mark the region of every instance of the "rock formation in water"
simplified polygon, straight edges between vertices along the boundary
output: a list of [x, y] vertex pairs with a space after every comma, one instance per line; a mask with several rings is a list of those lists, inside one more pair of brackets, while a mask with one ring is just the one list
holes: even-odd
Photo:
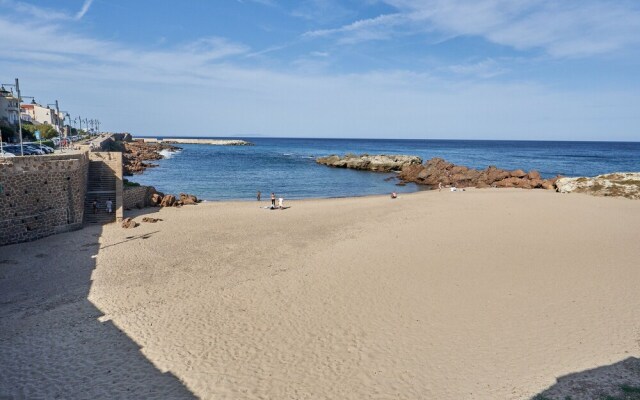
[[169, 144], [159, 143], [145, 143], [141, 141], [124, 142], [120, 142], [121, 144], [123, 152], [123, 172], [125, 176], [142, 173], [146, 168], [158, 166], [155, 164], [143, 162], [146, 161], [158, 160], [164, 158], [159, 152], [163, 150], [174, 151], [180, 150], [180, 148]]
[[573, 192], [580, 193], [584, 193], [596, 196], [624, 197], [631, 199], [640, 199], [640, 173], [614, 173], [610, 174], [600, 175], [591, 178], [585, 177], [563, 178], [557, 180], [556, 185], [558, 191], [562, 193], [568, 193]]
[[333, 155], [326, 157], [320, 157], [316, 159], [317, 163], [339, 168], [347, 168], [380, 172], [400, 171], [404, 167], [412, 165], [420, 165], [422, 161], [421, 157], [404, 155], [372, 155], [364, 154], [360, 155], [348, 154], [343, 157]]
[[539, 173], [534, 170], [527, 172], [520, 170], [508, 171], [491, 166], [484, 170], [477, 170], [462, 166], [458, 166], [439, 158], [432, 158], [424, 164], [410, 165], [404, 167], [397, 177], [404, 183], [408, 182], [435, 187], [440, 183], [444, 186], [469, 187], [483, 188], [488, 187], [511, 187], [529, 189], [536, 188], [553, 189], [556, 178], [550, 179], [542, 179]]

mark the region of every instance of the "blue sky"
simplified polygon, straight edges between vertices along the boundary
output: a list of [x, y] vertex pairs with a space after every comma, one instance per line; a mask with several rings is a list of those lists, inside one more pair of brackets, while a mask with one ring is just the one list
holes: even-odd
[[309, 0], [297, 1], [263, 0], [176, 1], [60, 0], [55, 2], [0, 0], [0, 81], [4, 83], [19, 77], [24, 94], [46, 104], [59, 99], [62, 108], [73, 115], [101, 119], [103, 129], [146, 135], [414, 138], [477, 139], [640, 140], [640, 2], [633, 0], [454, 0]]

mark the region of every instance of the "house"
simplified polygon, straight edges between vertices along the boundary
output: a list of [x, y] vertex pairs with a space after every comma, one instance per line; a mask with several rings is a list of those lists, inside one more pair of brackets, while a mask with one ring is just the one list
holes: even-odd
[[32, 101], [30, 104], [25, 104], [21, 105], [22, 117], [23, 120], [28, 120], [36, 124], [46, 124], [53, 125], [55, 129], [59, 132], [60, 127], [65, 117], [60, 118], [60, 117], [55, 110], [48, 107], [44, 107]]
[[0, 87], [0, 120], [4, 121], [12, 125], [14, 124], [18, 124], [19, 113], [18, 112], [19, 108], [18, 103], [19, 105], [18, 98], [14, 96], [13, 92], [8, 91], [4, 87]]

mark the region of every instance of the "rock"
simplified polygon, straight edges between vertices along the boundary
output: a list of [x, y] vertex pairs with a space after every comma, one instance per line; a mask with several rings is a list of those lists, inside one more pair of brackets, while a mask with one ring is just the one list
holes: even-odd
[[190, 194], [180, 193], [179, 196], [180, 198], [180, 202], [185, 205], [193, 204], [197, 204], [198, 200], [196, 196]]
[[164, 196], [162, 193], [154, 193], [150, 196], [149, 203], [152, 206], [160, 206]]
[[640, 173], [614, 173], [610, 174], [600, 175], [591, 178], [587, 177], [558, 178], [555, 183], [557, 190], [562, 193], [569, 193], [573, 192], [580, 193], [584, 193], [596, 196], [624, 197], [630, 199], [640, 199]]
[[131, 218], [124, 218], [122, 222], [122, 228], [129, 229], [131, 229], [137, 227], [139, 224], [136, 222]]
[[[147, 168], [158, 166], [156, 164], [146, 163], [143, 161], [159, 160], [165, 157], [159, 153], [163, 150], [174, 151], [180, 150], [180, 148], [169, 144], [161, 143], [146, 143], [142, 141], [123, 141], [118, 143], [120, 143], [123, 153], [123, 171], [124, 175], [129, 176], [133, 174], [141, 173]], [[126, 139], [126, 135], [123, 139]]]
[[440, 183], [444, 186], [455, 186], [460, 188], [469, 187], [485, 188], [490, 186], [495, 187], [513, 187], [525, 189], [538, 188], [542, 188], [544, 182], [537, 171], [532, 171], [528, 174], [521, 170], [509, 171], [500, 169], [494, 166], [490, 166], [484, 170], [477, 170], [462, 166], [458, 166], [439, 158], [432, 158], [423, 165], [409, 165], [404, 167], [397, 177], [404, 182], [413, 182], [418, 184], [427, 185], [434, 187]]
[[358, 155], [348, 154], [343, 157], [333, 155], [326, 157], [320, 157], [316, 159], [317, 163], [333, 167], [342, 168], [347, 168], [372, 171], [377, 172], [383, 172], [400, 171], [405, 167], [411, 165], [420, 165], [422, 161], [421, 157], [404, 155], [370, 155], [366, 154]]
[[493, 183], [504, 179], [510, 177], [510, 173], [507, 171], [499, 169], [494, 166], [489, 166], [483, 173], [484, 175], [482, 180], [490, 185]]
[[548, 190], [554, 190], [555, 188], [554, 182], [553, 182], [550, 180], [544, 180], [543, 182], [542, 180], [541, 188]]
[[515, 177], [509, 177], [497, 182], [493, 182], [496, 187], [504, 187], [502, 188], [511, 187], [516, 187], [519, 185], [520, 179], [519, 179]]
[[160, 203], [160, 207], [169, 207], [173, 206], [176, 201], [176, 197], [173, 195], [165, 195]]
[[160, 221], [164, 221], [162, 219], [149, 217], [143, 217], [142, 220], [142, 222], [149, 223], [155, 223]]
[[529, 179], [529, 183], [532, 189], [533, 188], [542, 188], [543, 180], [538, 178], [536, 179]]
[[527, 175], [528, 179], [533, 180], [540, 180], [541, 178], [540, 174], [539, 172], [535, 170], [531, 170]]

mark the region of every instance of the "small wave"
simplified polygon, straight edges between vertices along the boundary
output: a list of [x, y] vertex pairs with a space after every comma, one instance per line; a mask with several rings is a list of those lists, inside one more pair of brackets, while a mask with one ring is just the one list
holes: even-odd
[[172, 158], [178, 151], [163, 150], [159, 151], [159, 154], [163, 156], [163, 158], [167, 159]]

